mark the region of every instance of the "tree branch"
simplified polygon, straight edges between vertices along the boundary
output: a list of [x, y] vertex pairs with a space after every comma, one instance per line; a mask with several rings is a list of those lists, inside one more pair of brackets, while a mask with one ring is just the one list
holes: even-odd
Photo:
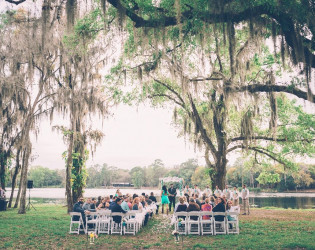
[[[309, 143], [313, 141], [315, 141], [315, 139], [305, 139], [295, 140], [291, 141], [286, 138], [275, 138], [275, 139], [270, 137], [262, 136], [255, 136], [250, 138], [252, 139], [250, 140], [265, 140], [269, 141], [284, 142], [291, 142], [304, 141]], [[242, 136], [238, 137], [237, 137], [230, 139], [230, 142], [241, 141], [247, 139], [246, 137]]]
[[[183, 11], [181, 14], [181, 22], [193, 19], [197, 17], [203, 21], [210, 24], [231, 22], [234, 23], [239, 23], [243, 21], [248, 20], [251, 18], [265, 15], [276, 20], [281, 27], [284, 35], [289, 46], [294, 50], [297, 39], [294, 26], [296, 26], [291, 13], [287, 11], [281, 5], [277, 6], [273, 6], [268, 2], [266, 2], [257, 6], [250, 6], [252, 5], [245, 6], [243, 10], [236, 13], [234, 11], [230, 11], [219, 13], [207, 10], [199, 10], [189, 5], [189, 10]], [[160, 12], [158, 18], [153, 18], [145, 19], [139, 15], [131, 8], [123, 6], [120, 0], [107, 0], [111, 5], [116, 8], [124, 11], [129, 18], [134, 22], [136, 28], [143, 27], [149, 27], [153, 28], [167, 26], [174, 26], [178, 24], [176, 15], [170, 16]], [[307, 44], [303, 47], [304, 57], [297, 58], [298, 61], [303, 62], [306, 57], [314, 69], [315, 67], [315, 56], [307, 46], [310, 46]], [[227, 4], [233, 3], [233, 1], [227, 1]], [[313, 47], [314, 42], [311, 41], [312, 43], [311, 47]], [[159, 7], [152, 7], [157, 10]], [[306, 37], [302, 37], [304, 41]], [[302, 35], [296, 34], [300, 36]]]
[[153, 78], [154, 80], [155, 81], [167, 88], [169, 90], [177, 96], [180, 101], [181, 101], [183, 105], [185, 105], [185, 101], [183, 99], [178, 93], [179, 92], [177, 92], [172, 88], [168, 85], [164, 83], [157, 79]]
[[228, 154], [229, 153], [234, 150], [239, 148], [242, 149], [247, 149], [263, 154], [276, 161], [280, 163], [281, 164], [286, 165], [286, 163], [276, 158], [275, 156], [271, 155], [271, 153], [264, 151], [264, 149], [256, 147], [247, 147], [244, 145], [239, 145], [235, 146], [227, 150]]
[[179, 102], [174, 98], [169, 95], [163, 94], [152, 94], [154, 95], [149, 95], [148, 98], [161, 97], [165, 97], [172, 101], [178, 105], [182, 107], [186, 110], [186, 107], [182, 104]]
[[217, 155], [217, 151], [213, 143], [207, 134], [206, 130], [203, 126], [203, 124], [198, 112], [198, 111], [192, 99], [192, 97], [189, 93], [189, 98], [190, 102], [193, 112], [195, 119], [195, 121], [193, 122], [197, 123], [200, 128], [201, 135], [203, 139], [208, 146], [212, 153], [212, 155], [218, 158]]
[[257, 84], [253, 84], [251, 85], [238, 87], [230, 86], [230, 85], [225, 87], [226, 91], [235, 92], [243, 92], [247, 91], [251, 93], [264, 92], [268, 92], [266, 93], [273, 92], [283, 92], [295, 95], [299, 98], [310, 101], [314, 103], [315, 103], [315, 96], [313, 96], [311, 100], [309, 100], [307, 92], [301, 90], [297, 88], [292, 86], [276, 85], [269, 85]]
[[5, 1], [13, 4], [18, 5], [26, 1], [27, 0], [5, 0]]

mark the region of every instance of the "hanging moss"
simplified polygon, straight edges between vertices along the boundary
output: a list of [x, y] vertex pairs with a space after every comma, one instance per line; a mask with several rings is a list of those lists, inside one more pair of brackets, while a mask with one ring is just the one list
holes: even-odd
[[173, 117], [175, 124], [177, 121], [177, 114], [178, 116], [177, 112], [177, 108], [175, 106], [173, 113]]
[[277, 36], [276, 25], [275, 21], [272, 21], [272, 37], [274, 52], [274, 56], [276, 60], [277, 46], [276, 42], [277, 40]]
[[230, 22], [228, 24], [228, 28], [229, 44], [229, 48], [230, 64], [231, 78], [233, 81], [233, 79], [235, 75], [235, 32], [234, 23]]
[[67, 27], [68, 31], [72, 31], [72, 30], [74, 26], [76, 13], [77, 7], [77, 0], [67, 0], [66, 7], [67, 23]]
[[[276, 99], [275, 94], [274, 92], [271, 92], [267, 95], [269, 95], [269, 100], [271, 112], [271, 115], [270, 120], [269, 127], [272, 132], [273, 138], [276, 138], [277, 122], [277, 103]], [[275, 81], [273, 73], [271, 73], [270, 76], [270, 80], [269, 84], [274, 85], [275, 83]]]
[[243, 116], [241, 122], [241, 136], [243, 136], [245, 138], [244, 141], [245, 146], [248, 147], [248, 144], [251, 139], [253, 132], [253, 131], [252, 113], [250, 109], [248, 109]]
[[107, 0], [100, 0], [101, 4], [101, 8], [104, 16], [106, 15], [106, 6]]

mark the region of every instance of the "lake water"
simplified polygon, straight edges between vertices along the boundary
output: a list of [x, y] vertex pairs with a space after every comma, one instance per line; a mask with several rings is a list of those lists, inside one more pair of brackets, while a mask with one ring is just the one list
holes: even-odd
[[[254, 207], [268, 207], [291, 208], [306, 209], [315, 208], [315, 193], [250, 193], [250, 205]], [[30, 191], [32, 200], [35, 197], [34, 202], [40, 202], [65, 203], [65, 188], [35, 188]], [[105, 196], [110, 195], [115, 193], [116, 189], [86, 189], [84, 195], [86, 197], [92, 197]], [[160, 190], [156, 189], [121, 189], [123, 194], [135, 194], [133, 193], [139, 194], [143, 193], [150, 194], [152, 191], [156, 196], [160, 196]], [[7, 198], [11, 197], [10, 196], [10, 189], [7, 189]], [[14, 198], [17, 194], [17, 191], [14, 192]], [[29, 194], [27, 190], [27, 192], [27, 197]]]

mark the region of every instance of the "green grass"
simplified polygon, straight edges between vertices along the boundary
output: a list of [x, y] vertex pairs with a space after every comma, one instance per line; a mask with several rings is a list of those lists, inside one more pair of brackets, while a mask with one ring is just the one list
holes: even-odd
[[279, 209], [275, 210], [259, 209], [253, 209], [250, 216], [240, 216], [240, 235], [194, 236], [185, 236], [180, 239], [180, 243], [175, 243], [174, 238], [171, 234], [173, 228], [169, 226], [167, 217], [159, 216], [149, 221], [148, 225], [139, 232], [136, 236], [104, 235], [100, 235], [95, 241], [95, 245], [88, 244], [86, 235], [68, 235], [70, 218], [66, 212], [66, 208], [59, 205], [52, 205], [36, 204], [37, 211], [32, 210], [28, 211], [26, 215], [21, 215], [17, 214], [17, 210], [11, 210], [4, 212], [0, 212], [0, 249], [208, 249], [212, 248], [219, 249], [315, 249], [315, 210], [291, 210]]

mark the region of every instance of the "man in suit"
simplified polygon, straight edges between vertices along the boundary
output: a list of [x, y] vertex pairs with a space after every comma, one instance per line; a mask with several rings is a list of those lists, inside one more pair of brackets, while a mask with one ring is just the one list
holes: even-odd
[[168, 197], [170, 202], [169, 205], [169, 210], [171, 213], [171, 208], [173, 205], [173, 209], [175, 209], [175, 204], [176, 196], [177, 192], [176, 189], [173, 184], [171, 184], [169, 189], [168, 190], [169, 195]]
[[[125, 213], [128, 212], [121, 208], [122, 199], [118, 197], [117, 197], [114, 204], [112, 205], [111, 209], [112, 213], [117, 212], [121, 213]], [[121, 216], [113, 216], [113, 221], [114, 219], [115, 223], [121, 223], [121, 218], [122, 220]]]
[[[81, 213], [82, 218], [84, 223], [84, 227], [86, 224], [86, 219], [85, 214], [90, 214], [90, 211], [86, 210], [83, 209], [82, 206], [84, 202], [84, 198], [83, 197], [79, 197], [78, 200], [78, 202], [74, 204], [73, 211], [73, 212], [77, 212]], [[79, 216], [74, 216], [74, 218], [73, 219], [77, 221], [79, 220]]]
[[249, 191], [244, 183], [243, 188], [241, 193], [242, 203], [242, 208], [244, 211], [243, 215], [246, 215], [246, 211], [248, 215], [250, 214], [249, 209]]

